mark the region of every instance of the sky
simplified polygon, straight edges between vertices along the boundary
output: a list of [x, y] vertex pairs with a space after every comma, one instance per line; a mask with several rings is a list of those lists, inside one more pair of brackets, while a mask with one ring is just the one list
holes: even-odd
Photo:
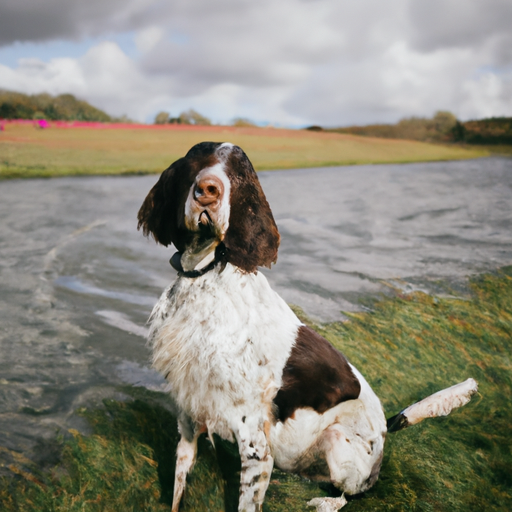
[[449, 110], [462, 120], [496, 116], [512, 116], [512, 0], [36, 0], [0, 0], [0, 88], [27, 93], [73, 94], [114, 116], [126, 115], [136, 121], [151, 122], [160, 110], [175, 116], [191, 107], [217, 123], [228, 123], [238, 116], [277, 126], [299, 127], [314, 124], [329, 126], [395, 122], [406, 116], [432, 116], [437, 110]]

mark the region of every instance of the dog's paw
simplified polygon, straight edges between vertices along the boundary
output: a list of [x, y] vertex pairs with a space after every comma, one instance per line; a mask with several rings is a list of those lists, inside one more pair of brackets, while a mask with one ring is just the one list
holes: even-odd
[[325, 497], [327, 498], [315, 498], [310, 501], [306, 504], [311, 507], [316, 507], [316, 512], [336, 512], [346, 505], [347, 501], [344, 495], [340, 497], [334, 498]]

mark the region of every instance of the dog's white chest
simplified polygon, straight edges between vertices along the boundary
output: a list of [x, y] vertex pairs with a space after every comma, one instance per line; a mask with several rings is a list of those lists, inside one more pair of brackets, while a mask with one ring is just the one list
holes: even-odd
[[300, 322], [283, 300], [271, 288], [262, 273], [249, 274], [241, 272], [228, 263], [222, 272], [214, 270], [196, 279], [180, 278], [163, 294], [152, 313], [150, 339], [153, 349], [153, 366], [165, 376], [170, 385], [170, 391], [180, 408], [193, 420], [206, 425], [210, 430], [230, 440], [231, 432], [242, 416], [254, 413], [257, 408], [267, 409], [281, 384], [282, 372], [290, 353]]

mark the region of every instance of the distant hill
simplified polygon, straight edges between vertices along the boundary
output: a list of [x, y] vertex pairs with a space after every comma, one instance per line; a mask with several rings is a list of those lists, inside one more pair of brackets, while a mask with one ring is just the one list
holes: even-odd
[[[501, 117], [461, 122], [450, 112], [439, 111], [431, 118], [412, 117], [403, 119], [395, 124], [378, 124], [362, 126], [353, 126], [329, 129], [324, 131], [382, 138], [405, 139], [432, 142], [462, 142], [470, 144], [501, 145], [512, 145], [512, 118]], [[313, 126], [309, 130], [319, 131], [320, 127]]]
[[85, 101], [81, 100], [70, 94], [62, 94], [55, 97], [45, 93], [34, 95], [28, 95], [21, 93], [3, 90], [0, 90], [0, 119], [36, 119], [59, 120], [69, 120], [107, 122], [112, 121], [111, 117], [103, 111], [92, 106]]

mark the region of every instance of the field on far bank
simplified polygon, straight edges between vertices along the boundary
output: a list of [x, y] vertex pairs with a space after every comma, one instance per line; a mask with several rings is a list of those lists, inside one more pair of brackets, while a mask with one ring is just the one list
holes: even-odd
[[0, 132], [0, 179], [81, 175], [144, 174], [160, 172], [185, 153], [195, 144], [202, 141], [228, 141], [241, 146], [248, 155], [257, 170], [262, 170], [379, 163], [402, 163], [422, 161], [456, 160], [481, 157], [489, 154], [486, 149], [473, 149], [403, 140], [382, 139], [342, 134], [268, 128], [242, 128], [223, 126], [190, 126], [168, 125], [159, 127], [150, 125], [108, 125], [104, 127], [59, 127], [55, 125], [45, 129], [37, 129], [30, 123], [5, 123], [4, 130]]

